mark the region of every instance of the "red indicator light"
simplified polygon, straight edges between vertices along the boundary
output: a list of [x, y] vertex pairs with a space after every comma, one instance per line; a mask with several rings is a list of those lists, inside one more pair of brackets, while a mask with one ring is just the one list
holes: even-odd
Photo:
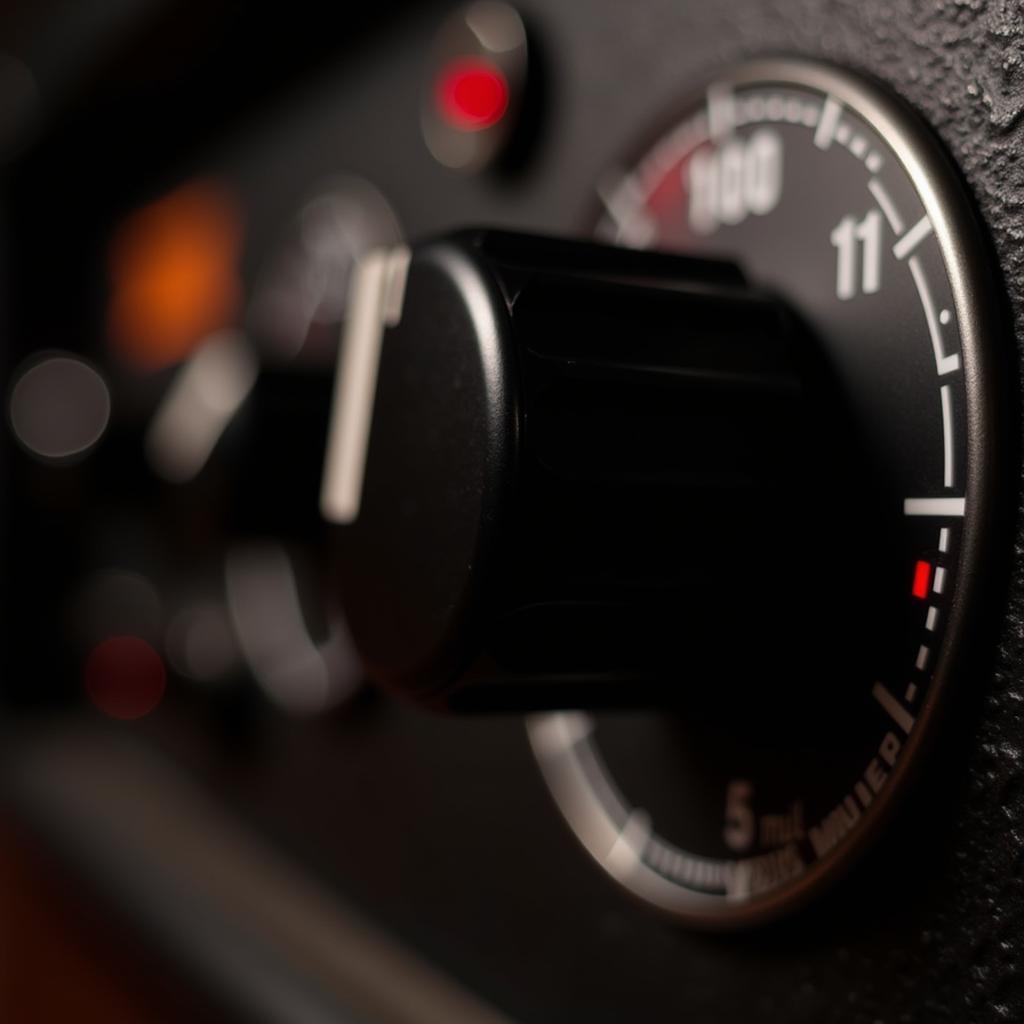
[[488, 61], [476, 58], [456, 58], [443, 67], [436, 81], [435, 100], [440, 116], [455, 129], [469, 132], [480, 131], [496, 124], [504, 115], [509, 103], [509, 88], [505, 77], [497, 67]]
[[137, 636], [113, 636], [98, 645], [90, 652], [85, 664], [84, 675], [85, 688], [92, 703], [101, 711], [111, 717], [124, 720], [138, 719], [152, 711], [160, 702], [165, 691], [166, 675], [163, 660], [150, 644]]
[[931, 566], [928, 562], [919, 560], [916, 564], [915, 569], [912, 590], [913, 596], [920, 599], [925, 599], [928, 595], [931, 571]]

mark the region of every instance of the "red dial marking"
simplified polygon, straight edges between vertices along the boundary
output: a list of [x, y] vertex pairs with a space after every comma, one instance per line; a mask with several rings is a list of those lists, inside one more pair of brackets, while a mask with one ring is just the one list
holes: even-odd
[[920, 560], [916, 562], [912, 590], [913, 596], [920, 599], [925, 599], [928, 594], [931, 575], [931, 565], [926, 561]]

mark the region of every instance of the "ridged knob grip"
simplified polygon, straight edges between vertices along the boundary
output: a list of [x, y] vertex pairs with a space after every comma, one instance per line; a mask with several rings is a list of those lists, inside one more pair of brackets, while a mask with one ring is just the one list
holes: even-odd
[[[826, 372], [813, 366], [795, 321], [781, 302], [749, 285], [733, 264], [491, 231], [477, 230], [430, 242], [378, 265], [376, 298], [354, 297], [379, 311], [350, 326], [343, 346], [337, 402], [343, 403], [369, 335], [376, 348], [359, 494], [333, 530], [337, 580], [357, 646], [376, 680], [427, 703], [462, 709], [673, 704], [711, 677], [722, 694], [738, 684], [748, 690], [767, 656], [777, 665], [816, 656], [815, 597], [800, 591], [814, 570], [814, 516], [806, 515], [809, 468], [834, 444], [824, 390], [806, 385]], [[799, 616], [801, 653], [792, 653], [793, 616]], [[330, 445], [327, 478], [335, 476], [336, 446]]]

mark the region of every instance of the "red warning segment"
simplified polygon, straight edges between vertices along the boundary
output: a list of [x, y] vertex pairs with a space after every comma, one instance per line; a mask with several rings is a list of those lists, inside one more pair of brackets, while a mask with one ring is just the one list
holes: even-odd
[[492, 62], [478, 58], [467, 57], [454, 59], [441, 69], [436, 82], [435, 91], [436, 104], [443, 119], [454, 128], [463, 131], [479, 131], [495, 125], [506, 112], [509, 102], [509, 87], [504, 75]]
[[920, 560], [916, 562], [913, 581], [912, 593], [915, 598], [924, 599], [928, 596], [932, 567], [930, 563], [924, 560]]

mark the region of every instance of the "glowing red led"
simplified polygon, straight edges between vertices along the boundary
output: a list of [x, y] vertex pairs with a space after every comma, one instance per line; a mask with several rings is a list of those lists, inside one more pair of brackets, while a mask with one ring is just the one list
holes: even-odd
[[160, 702], [165, 691], [166, 673], [162, 658], [150, 644], [138, 637], [125, 635], [111, 637], [98, 645], [91, 651], [85, 663], [84, 674], [85, 689], [91, 701], [99, 710], [113, 718], [128, 720], [140, 718], [152, 711]]
[[500, 70], [490, 62], [477, 58], [465, 57], [452, 60], [442, 68], [435, 83], [435, 101], [441, 117], [456, 130], [471, 132], [486, 129], [500, 121], [507, 109], [509, 101], [508, 83]]
[[913, 581], [912, 592], [913, 596], [920, 599], [925, 599], [928, 595], [931, 572], [931, 565], [926, 561], [920, 560], [916, 563]]

